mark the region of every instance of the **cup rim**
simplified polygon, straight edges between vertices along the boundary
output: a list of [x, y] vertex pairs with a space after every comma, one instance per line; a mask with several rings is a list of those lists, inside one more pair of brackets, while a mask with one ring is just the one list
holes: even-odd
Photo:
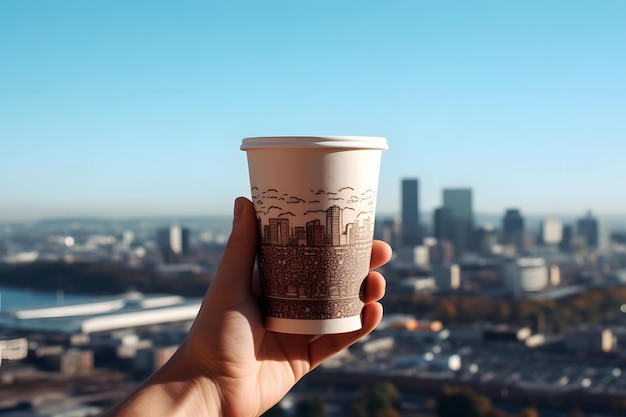
[[242, 140], [241, 150], [246, 151], [256, 149], [297, 148], [327, 148], [387, 150], [388, 146], [386, 138], [373, 136], [262, 136], [258, 137], [249, 137]]

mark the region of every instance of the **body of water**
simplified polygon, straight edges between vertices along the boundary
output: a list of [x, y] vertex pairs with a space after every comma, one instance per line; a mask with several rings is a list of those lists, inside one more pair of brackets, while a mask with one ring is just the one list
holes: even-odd
[[48, 292], [0, 287], [0, 311], [34, 308], [42, 308], [98, 301], [103, 299], [103, 297], [84, 295], [70, 294], [66, 294], [61, 291], [53, 292]]

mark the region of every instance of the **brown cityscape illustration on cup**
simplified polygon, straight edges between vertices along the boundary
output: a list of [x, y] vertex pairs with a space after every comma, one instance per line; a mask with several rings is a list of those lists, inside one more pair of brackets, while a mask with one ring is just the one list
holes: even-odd
[[252, 189], [252, 197], [255, 204], [260, 239], [259, 270], [263, 287], [265, 315], [283, 319], [318, 320], [335, 319], [358, 316], [363, 306], [360, 292], [362, 283], [368, 273], [373, 233], [376, 192], [370, 189], [360, 191], [348, 186], [335, 190], [312, 189], [297, 195], [283, 192], [276, 188], [259, 189], [256, 185]]

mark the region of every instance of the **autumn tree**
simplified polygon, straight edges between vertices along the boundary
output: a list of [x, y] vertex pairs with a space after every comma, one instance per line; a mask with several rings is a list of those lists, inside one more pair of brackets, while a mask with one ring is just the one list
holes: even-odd
[[350, 413], [350, 417], [394, 417], [399, 415], [398, 411], [401, 406], [401, 396], [395, 385], [389, 382], [380, 382], [371, 387], [366, 387], [362, 388], [358, 400], [352, 406]]
[[526, 408], [525, 408], [520, 412], [519, 416], [522, 417], [539, 417], [538, 411], [534, 408], [530, 407]]
[[438, 402], [437, 411], [437, 417], [487, 417], [491, 409], [491, 402], [487, 397], [477, 394], [470, 389], [458, 388], [449, 388], [444, 388]]

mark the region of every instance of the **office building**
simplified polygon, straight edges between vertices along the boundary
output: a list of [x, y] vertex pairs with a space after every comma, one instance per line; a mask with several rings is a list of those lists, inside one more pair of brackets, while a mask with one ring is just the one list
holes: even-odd
[[419, 210], [419, 183], [418, 179], [402, 179], [402, 244], [405, 246], [416, 246], [422, 244], [422, 237]]
[[401, 247], [402, 229], [402, 223], [401, 218], [397, 217], [397, 218], [388, 219], [384, 219], [379, 222], [377, 220], [377, 225], [379, 225], [376, 230], [375, 238], [382, 240], [390, 244], [392, 247], [397, 248]]
[[474, 237], [475, 243], [475, 249], [477, 253], [484, 255], [488, 255], [492, 254], [498, 242], [496, 232], [494, 226], [488, 223], [486, 223], [476, 229]]
[[588, 212], [586, 217], [582, 218], [577, 221], [577, 235], [583, 238], [586, 244], [589, 249], [596, 249], [599, 247], [600, 235], [600, 230], [598, 220], [592, 216], [591, 212]]
[[28, 354], [28, 339], [24, 337], [5, 335], [0, 334], [0, 366], [2, 366], [3, 360], [15, 361], [27, 358]]
[[443, 208], [448, 210], [449, 216], [448, 230], [450, 235], [450, 239], [455, 247], [455, 253], [459, 258], [465, 252], [469, 251], [472, 247], [473, 215], [472, 190], [468, 188], [456, 188], [452, 189], [443, 189]]
[[420, 246], [404, 247], [396, 251], [396, 260], [406, 265], [414, 266], [426, 269], [430, 268], [430, 248], [421, 244]]
[[161, 229], [157, 231], [157, 244], [162, 254], [164, 261], [168, 263], [170, 262], [174, 262], [184, 255], [188, 254], [189, 250], [189, 242], [190, 234], [188, 229], [175, 225], [165, 229]]
[[564, 225], [562, 229], [562, 236], [561, 240], [559, 244], [559, 249], [565, 252], [569, 252], [572, 248], [573, 238], [574, 240], [574, 235], [573, 226], [569, 225]]
[[458, 289], [461, 285], [461, 271], [459, 265], [449, 263], [445, 264], [437, 265], [432, 268], [432, 273], [435, 280], [437, 286], [441, 289], [447, 290], [454, 289]]
[[454, 245], [450, 241], [446, 240], [439, 240], [433, 245], [429, 246], [429, 257], [431, 264], [435, 265], [449, 263], [453, 262], [455, 258]]
[[451, 239], [451, 220], [450, 211], [444, 207], [440, 207], [435, 209], [433, 217], [434, 233], [434, 237], [439, 241]]
[[463, 219], [473, 221], [472, 189], [467, 188], [456, 188], [452, 189], [443, 189], [443, 206], [449, 210], [453, 219]]
[[561, 243], [563, 236], [563, 226], [561, 220], [554, 218], [548, 218], [543, 220], [541, 227], [541, 242], [546, 245], [558, 245]]
[[504, 216], [502, 223], [503, 239], [504, 243], [511, 244], [518, 246], [521, 240], [524, 233], [525, 228], [524, 219], [518, 209], [507, 209]]
[[554, 287], [558, 287], [560, 285], [561, 281], [561, 268], [557, 265], [551, 265], [549, 269], [549, 282], [550, 286]]
[[616, 351], [618, 347], [616, 337], [610, 328], [592, 327], [581, 326], [577, 328], [569, 328], [565, 336], [565, 349], [568, 351], [589, 354], [602, 354]]

